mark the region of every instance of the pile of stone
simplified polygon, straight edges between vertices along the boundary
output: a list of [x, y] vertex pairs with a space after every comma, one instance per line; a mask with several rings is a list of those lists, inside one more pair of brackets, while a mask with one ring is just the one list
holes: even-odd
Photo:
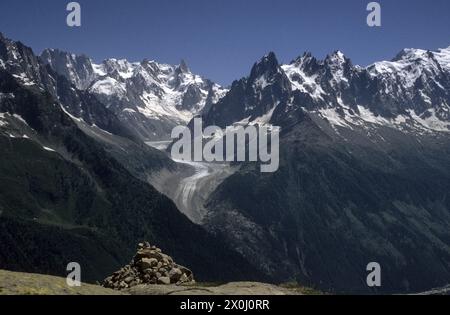
[[103, 286], [108, 288], [120, 290], [125, 289], [144, 284], [174, 284], [178, 285], [190, 283], [195, 283], [192, 271], [185, 267], [175, 263], [171, 257], [163, 253], [160, 249], [155, 246], [151, 246], [148, 242], [138, 244], [138, 251], [130, 263], [114, 273], [103, 281]]

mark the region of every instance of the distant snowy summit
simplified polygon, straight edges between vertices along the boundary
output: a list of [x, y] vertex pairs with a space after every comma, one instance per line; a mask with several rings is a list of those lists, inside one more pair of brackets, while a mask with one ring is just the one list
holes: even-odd
[[175, 125], [184, 124], [223, 97], [227, 90], [209, 80], [192, 73], [183, 59], [177, 66], [158, 63], [154, 61], [130, 62], [124, 59], [108, 59], [99, 64], [93, 63], [91, 59], [85, 56], [80, 56], [52, 49], [47, 49], [40, 55], [43, 61], [69, 80], [79, 89], [86, 90], [95, 95], [123, 121], [134, 127], [139, 135], [146, 140], [158, 140], [167, 138], [171, 130]]
[[450, 131], [450, 47], [436, 51], [417, 49], [403, 49], [393, 60], [377, 62], [366, 67], [355, 66], [341, 51], [336, 51], [320, 61], [307, 52], [288, 64], [279, 64], [274, 53], [269, 53], [255, 63], [249, 76], [233, 83], [230, 91], [191, 72], [183, 60], [177, 67], [146, 60], [133, 64], [125, 60], [110, 59], [95, 65], [89, 58], [54, 50], [44, 50], [41, 58], [78, 87], [92, 92], [124, 121], [134, 126], [143, 138], [153, 140], [166, 140], [174, 125], [188, 123], [195, 115], [202, 115], [207, 123], [224, 127], [235, 123], [274, 124], [282, 126], [303, 112], [315, 115], [336, 127], [352, 128], [360, 126], [386, 126], [403, 130], [411, 130], [423, 132]]
[[401, 52], [391, 61], [378, 62], [366, 67], [355, 66], [342, 52], [337, 51], [329, 55], [323, 60], [318, 60], [309, 53], [305, 53], [288, 64], [279, 64], [274, 53], [268, 54], [255, 64], [249, 76], [234, 82], [228, 94], [203, 115], [207, 123], [225, 126], [236, 122], [243, 123], [264, 123], [282, 126], [292, 125], [306, 115], [324, 120], [335, 128], [349, 128], [385, 126], [405, 131], [434, 132], [450, 132], [450, 47], [435, 52], [418, 49], [406, 49]]

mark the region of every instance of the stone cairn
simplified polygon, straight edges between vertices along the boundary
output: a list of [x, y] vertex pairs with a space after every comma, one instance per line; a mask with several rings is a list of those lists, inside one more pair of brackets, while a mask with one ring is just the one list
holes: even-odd
[[184, 284], [195, 283], [192, 271], [185, 267], [175, 263], [171, 257], [161, 252], [161, 250], [155, 246], [151, 246], [148, 242], [138, 244], [138, 251], [130, 263], [114, 273], [109, 277], [105, 279], [102, 285], [108, 288], [119, 290], [130, 288], [142, 284], [165, 284], [163, 285], [174, 284], [179, 285]]

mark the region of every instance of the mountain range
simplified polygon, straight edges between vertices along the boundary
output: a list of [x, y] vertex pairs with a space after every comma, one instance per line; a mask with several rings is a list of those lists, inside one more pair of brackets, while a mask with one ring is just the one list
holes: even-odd
[[[2, 239], [0, 246], [0, 268], [59, 274], [66, 272], [61, 262], [75, 258], [90, 266], [88, 280], [97, 280], [124, 262], [137, 241], [148, 238], [204, 279], [213, 281], [245, 279], [278, 282], [294, 281], [330, 292], [419, 292], [450, 283], [450, 48], [438, 50], [404, 49], [393, 59], [362, 67], [355, 65], [339, 50], [320, 61], [308, 52], [286, 64], [280, 64], [274, 53], [269, 53], [253, 65], [249, 75], [224, 88], [191, 72], [183, 60], [176, 67], [147, 60], [140, 62], [111, 59], [96, 64], [88, 57], [50, 49], [37, 56], [27, 46], [0, 36], [0, 140], [5, 148], [0, 169], [0, 219]], [[173, 126], [186, 125], [195, 117], [202, 118], [204, 126], [271, 125], [280, 127], [280, 169], [273, 173], [261, 173], [258, 163], [235, 163], [224, 165], [173, 161], [164, 149], [155, 150], [155, 143], [169, 142]], [[374, 291], [366, 285], [366, 265], [373, 260], [381, 264], [384, 284]]]
[[229, 93], [203, 115], [204, 125], [216, 124], [222, 127], [234, 122], [242, 124], [269, 124], [281, 126], [279, 171], [263, 175], [254, 164], [245, 164], [235, 173], [222, 182], [206, 201], [208, 213], [204, 221], [205, 226], [263, 269], [265, 273], [283, 279], [295, 276], [299, 282], [334, 292], [363, 292], [367, 290], [365, 267], [374, 260], [383, 267], [383, 292], [410, 292], [443, 285], [450, 280], [449, 195], [450, 182], [449, 91], [449, 48], [437, 52], [410, 49], [402, 51], [393, 61], [379, 62], [365, 68], [355, 66], [339, 51], [319, 61], [307, 53], [286, 65], [280, 65], [272, 52], [255, 64], [249, 76], [233, 83]]
[[145, 141], [170, 139], [170, 132], [175, 126], [187, 123], [191, 118], [210, 106], [225, 94], [227, 90], [210, 81], [192, 73], [184, 61], [177, 66], [162, 64], [149, 60], [133, 63], [124, 60], [108, 59], [99, 64], [94, 64], [87, 56], [78, 56], [56, 50], [45, 50], [40, 57], [43, 63], [49, 65], [59, 74], [63, 76], [77, 88], [96, 96], [110, 111], [114, 113], [123, 124], [129, 127], [137, 137]]

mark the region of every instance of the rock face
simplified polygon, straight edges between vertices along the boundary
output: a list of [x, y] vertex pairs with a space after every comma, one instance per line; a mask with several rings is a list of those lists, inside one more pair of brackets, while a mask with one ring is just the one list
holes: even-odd
[[104, 280], [103, 287], [120, 290], [129, 288], [144, 284], [158, 284], [165, 285], [174, 284], [178, 285], [190, 283], [195, 283], [192, 271], [185, 267], [175, 263], [171, 257], [163, 253], [160, 249], [155, 246], [151, 246], [148, 242], [139, 243], [137, 252], [130, 263]]

